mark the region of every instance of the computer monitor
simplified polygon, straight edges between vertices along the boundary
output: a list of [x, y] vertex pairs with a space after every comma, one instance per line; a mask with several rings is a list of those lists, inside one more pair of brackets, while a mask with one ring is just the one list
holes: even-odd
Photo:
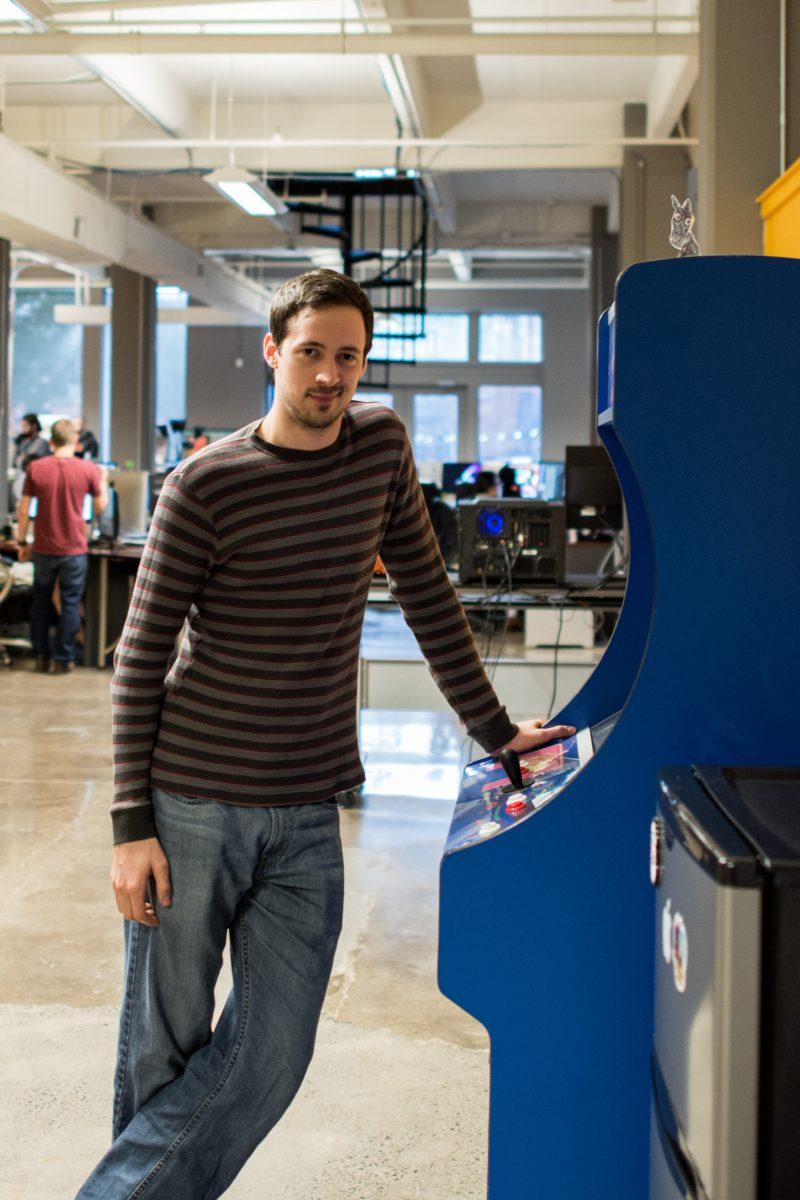
[[119, 510], [118, 521], [118, 536], [122, 539], [143, 540], [146, 536], [149, 523], [150, 499], [150, 479], [148, 471], [118, 470], [109, 472], [109, 481], [116, 490]]
[[108, 487], [108, 503], [104, 510], [98, 515], [95, 525], [98, 535], [103, 538], [115, 541], [119, 535], [119, 509], [117, 492], [113, 486]]
[[473, 485], [481, 468], [481, 464], [477, 462], [444, 462], [442, 466], [442, 491], [449, 493], [455, 493], [458, 487], [466, 484]]
[[553, 461], [543, 461], [539, 464], [540, 472], [540, 498], [550, 501], [563, 501], [565, 492], [565, 466], [563, 462]]
[[565, 476], [566, 525], [570, 529], [620, 530], [623, 524], [623, 514], [621, 490], [611, 461], [604, 446], [566, 446]]
[[516, 481], [519, 486], [522, 497], [529, 499], [538, 499], [550, 501], [562, 501], [564, 497], [564, 480], [565, 470], [564, 463], [555, 461], [544, 461], [534, 464], [529, 468], [518, 468], [515, 472]]

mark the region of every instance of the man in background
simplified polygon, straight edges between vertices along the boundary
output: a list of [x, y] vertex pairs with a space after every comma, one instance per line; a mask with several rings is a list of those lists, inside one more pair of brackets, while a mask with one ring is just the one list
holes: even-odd
[[501, 493], [503, 498], [520, 498], [522, 494], [519, 484], [516, 481], [516, 472], [508, 463], [499, 470], [498, 475], [502, 491]]
[[17, 503], [22, 493], [22, 485], [25, 473], [30, 462], [37, 458], [50, 455], [50, 448], [45, 438], [41, 436], [41, 426], [38, 416], [34, 413], [29, 413], [22, 417], [20, 424], [20, 432], [14, 440], [13, 466], [15, 471], [12, 493], [14, 502]]
[[87, 428], [85, 420], [82, 416], [75, 419], [73, 423], [76, 429], [78, 439], [75, 453], [76, 457], [84, 459], [97, 459], [99, 455], [99, 444], [93, 432]]
[[[80, 603], [85, 585], [88, 562], [87, 528], [83, 513], [85, 496], [92, 495], [96, 513], [102, 512], [108, 502], [107, 471], [76, 457], [77, 433], [73, 421], [64, 418], [53, 425], [50, 446], [52, 454], [29, 463], [17, 511], [20, 561], [34, 560], [34, 577], [31, 614], [31, 639], [37, 672], [65, 674], [74, 668], [76, 637], [80, 627]], [[51, 604], [56, 583], [59, 587], [61, 608], [54, 652], [51, 657], [49, 629]], [[33, 547], [27, 545], [31, 500], [37, 499]]]
[[187, 456], [195, 453], [202, 449], [206, 448], [209, 444], [209, 440], [204, 427], [198, 425], [194, 430], [187, 453]]
[[47, 456], [51, 453], [46, 439], [41, 435], [41, 424], [36, 414], [30, 413], [22, 417], [20, 425], [20, 432], [15, 439], [14, 465], [24, 472], [31, 460]]
[[476, 475], [475, 486], [475, 495], [480, 496], [484, 495], [493, 497], [498, 495], [498, 478], [494, 471], [488, 470], [482, 470]]

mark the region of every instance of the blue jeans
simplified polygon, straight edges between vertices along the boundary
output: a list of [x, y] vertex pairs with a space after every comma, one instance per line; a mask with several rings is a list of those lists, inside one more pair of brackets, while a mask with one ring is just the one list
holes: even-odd
[[38, 657], [47, 659], [51, 658], [49, 632], [53, 591], [58, 580], [61, 602], [61, 612], [58, 622], [54, 657], [57, 662], [69, 663], [75, 660], [75, 640], [80, 627], [80, 603], [85, 587], [88, 563], [87, 554], [61, 556], [33, 554], [34, 576], [31, 609], [31, 640], [34, 654]]
[[[155, 904], [160, 927], [125, 922], [125, 983], [120, 1023], [111, 1147], [79, 1192], [77, 1200], [211, 1200], [221, 1196], [294, 1098], [312, 1057], [316, 1031], [341, 926], [344, 874], [336, 802], [276, 807], [247, 807], [183, 798], [155, 789], [153, 798], [158, 835], [169, 862], [173, 891], [172, 907]], [[214, 991], [228, 932], [231, 940], [233, 988], [212, 1034]]]

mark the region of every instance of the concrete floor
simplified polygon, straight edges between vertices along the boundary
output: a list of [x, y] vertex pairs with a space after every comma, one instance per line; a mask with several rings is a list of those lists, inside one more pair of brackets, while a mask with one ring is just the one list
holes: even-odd
[[[312, 1066], [296, 1103], [226, 1194], [233, 1200], [479, 1200], [484, 1196], [488, 1058], [484, 1029], [438, 994], [435, 975], [438, 864], [458, 782], [462, 740], [456, 720], [448, 715], [366, 712], [361, 739], [369, 779], [363, 805], [340, 813], [347, 870], [345, 923]], [[2, 1200], [69, 1200], [109, 1143], [112, 1078], [122, 963], [121, 923], [110, 886], [110, 673], [82, 669], [67, 677], [39, 677], [21, 665], [0, 674], [0, 876], [4, 901], [0, 922], [0, 1052], [4, 1066], [0, 1119], [5, 1147], [0, 1172]]]

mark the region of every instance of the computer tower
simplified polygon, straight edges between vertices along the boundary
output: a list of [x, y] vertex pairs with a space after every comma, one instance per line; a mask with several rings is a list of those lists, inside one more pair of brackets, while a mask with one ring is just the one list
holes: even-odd
[[494, 584], [506, 582], [519, 585], [563, 582], [566, 541], [564, 505], [525, 499], [502, 499], [487, 496], [460, 502], [458, 506], [459, 532], [459, 579], [464, 584], [477, 582]]

